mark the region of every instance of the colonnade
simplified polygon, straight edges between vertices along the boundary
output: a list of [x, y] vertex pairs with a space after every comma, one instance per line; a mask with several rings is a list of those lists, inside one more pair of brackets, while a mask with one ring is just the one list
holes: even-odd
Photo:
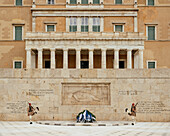
[[[114, 51], [114, 69], [119, 69], [119, 53], [120, 49], [113, 49]], [[105, 49], [101, 49], [101, 67], [102, 69], [106, 69], [106, 53], [107, 49], [103, 48]], [[42, 48], [38, 48], [38, 68], [41, 69], [43, 68], [43, 50]], [[70, 49], [63, 49], [63, 69], [67, 69], [68, 67], [68, 50]], [[132, 49], [127, 49], [127, 69], [132, 69]], [[81, 67], [81, 49], [76, 49], [76, 69], [80, 69]], [[50, 49], [51, 53], [51, 69], [55, 69], [56, 63], [55, 53], [56, 49], [54, 48], [52, 48]], [[142, 69], [143, 67], [143, 49], [138, 49], [139, 53], [138, 62], [138, 68]], [[94, 49], [89, 49], [89, 69], [93, 69], [94, 67], [93, 63], [93, 59]], [[27, 58], [26, 59], [27, 61], [26, 68], [31, 68], [31, 49], [26, 49]]]

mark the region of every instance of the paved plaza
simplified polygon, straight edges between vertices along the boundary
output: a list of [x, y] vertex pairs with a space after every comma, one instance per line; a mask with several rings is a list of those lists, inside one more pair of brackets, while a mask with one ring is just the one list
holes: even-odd
[[170, 136], [170, 122], [166, 123], [145, 122], [139, 122], [134, 126], [130, 125], [114, 126], [62, 126], [46, 125], [34, 123], [31, 125], [27, 122], [0, 122], [0, 136]]

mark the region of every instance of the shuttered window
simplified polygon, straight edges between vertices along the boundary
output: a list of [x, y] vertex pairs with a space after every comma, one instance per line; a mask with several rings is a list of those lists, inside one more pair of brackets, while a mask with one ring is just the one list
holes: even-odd
[[81, 0], [81, 4], [88, 4], [88, 0]]
[[22, 6], [22, 0], [16, 0], [16, 6]]
[[77, 0], [70, 0], [70, 4], [77, 4]]
[[100, 18], [93, 18], [93, 32], [100, 32]]
[[53, 32], [54, 30], [54, 25], [47, 25], [47, 32]]
[[48, 4], [54, 4], [54, 0], [48, 0]]
[[81, 30], [81, 32], [88, 32], [88, 18], [87, 17], [83, 17], [81, 21], [82, 21]]
[[148, 26], [148, 40], [155, 40], [155, 26]]
[[14, 68], [17, 69], [21, 69], [22, 67], [22, 62], [20, 61], [15, 61], [14, 64]]
[[155, 69], [156, 68], [155, 64], [156, 66], [155, 62], [148, 62], [148, 69]]
[[22, 26], [15, 26], [15, 40], [22, 40]]
[[73, 17], [74, 18], [70, 18], [70, 27], [69, 31], [72, 32], [76, 32], [77, 30], [77, 18]]
[[115, 32], [123, 32], [123, 25], [115, 25]]
[[116, 4], [122, 4], [122, 0], [116, 0], [115, 3]]
[[93, 0], [93, 4], [100, 4], [100, 0]]
[[150, 6], [154, 6], [154, 0], [148, 0], [148, 5]]

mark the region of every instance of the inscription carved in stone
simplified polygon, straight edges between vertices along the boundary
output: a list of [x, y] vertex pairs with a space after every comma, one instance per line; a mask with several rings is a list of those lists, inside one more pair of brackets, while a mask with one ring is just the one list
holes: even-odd
[[82, 83], [78, 84], [74, 83], [65, 83], [63, 84], [62, 85], [62, 104], [65, 105], [109, 105], [110, 103], [110, 85], [109, 83], [103, 84], [105, 83]]
[[47, 89], [29, 89], [29, 94], [27, 95], [34, 96], [44, 96], [48, 94], [52, 94], [55, 92], [53, 90]]
[[162, 103], [164, 102], [158, 101], [140, 101], [137, 107], [137, 112], [140, 113], [144, 113], [157, 114], [161, 114], [165, 112], [168, 112], [169, 114], [170, 109], [166, 108], [164, 104]]
[[12, 102], [6, 103], [6, 109], [11, 113], [26, 113], [27, 111], [28, 103], [25, 101], [18, 101], [16, 102]]

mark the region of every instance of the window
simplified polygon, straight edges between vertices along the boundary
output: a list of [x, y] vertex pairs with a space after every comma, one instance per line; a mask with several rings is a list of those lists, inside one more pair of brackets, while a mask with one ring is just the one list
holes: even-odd
[[154, 0], [148, 0], [148, 5], [150, 6], [154, 6]]
[[89, 61], [81, 61], [81, 69], [88, 69], [89, 67]]
[[16, 6], [22, 6], [22, 0], [16, 0]]
[[15, 40], [22, 40], [22, 26], [15, 26]]
[[81, 0], [81, 4], [88, 4], [88, 0]]
[[70, 4], [77, 4], [77, 0], [70, 0]]
[[77, 30], [77, 18], [73, 17], [74, 18], [70, 18], [70, 24], [69, 31], [72, 32], [76, 32]]
[[93, 32], [100, 32], [100, 18], [93, 18]]
[[148, 32], [147, 30], [148, 35], [147, 33], [148, 39], [149, 40], [155, 40], [155, 26], [146, 26], [148, 27]]
[[155, 69], [156, 67], [156, 61], [147, 61], [147, 68], [150, 69]]
[[45, 68], [50, 68], [51, 64], [50, 60], [45, 60]]
[[47, 25], [46, 28], [46, 32], [54, 32], [55, 30], [55, 26], [53, 25]]
[[124, 69], [125, 67], [125, 61], [119, 61], [119, 67], [120, 69]]
[[82, 32], [88, 32], [88, 19], [89, 18], [86, 17], [82, 18], [81, 33]]
[[23, 67], [23, 61], [16, 61], [16, 59], [13, 63], [13, 68], [18, 69], [24, 68]]
[[48, 4], [54, 4], [54, 0], [48, 0]]
[[100, 0], [93, 0], [93, 4], [100, 4]]
[[115, 25], [115, 32], [123, 32], [124, 30], [123, 29], [123, 25]]
[[122, 0], [115, 0], [115, 4], [122, 4]]

